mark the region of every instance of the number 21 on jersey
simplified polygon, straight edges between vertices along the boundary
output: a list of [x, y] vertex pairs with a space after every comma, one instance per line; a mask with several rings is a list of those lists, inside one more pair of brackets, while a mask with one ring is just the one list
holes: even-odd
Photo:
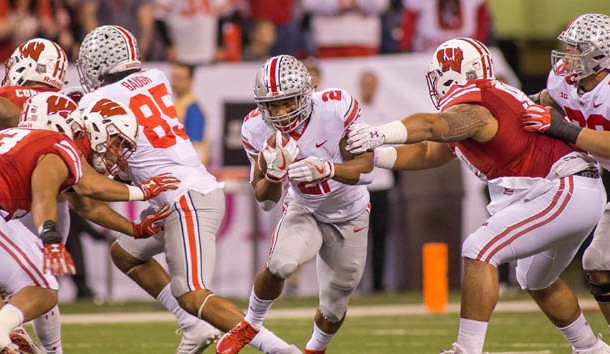
[[143, 131], [152, 146], [156, 148], [168, 148], [176, 144], [177, 136], [188, 141], [188, 137], [179, 119], [175, 108], [171, 101], [171, 97], [165, 84], [160, 84], [148, 90], [148, 94], [140, 93], [131, 98], [129, 105], [138, 120], [138, 124], [143, 127]]

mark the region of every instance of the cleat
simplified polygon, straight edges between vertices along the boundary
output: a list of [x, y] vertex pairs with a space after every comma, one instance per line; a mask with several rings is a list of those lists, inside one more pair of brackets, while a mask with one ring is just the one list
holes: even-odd
[[0, 351], [0, 354], [20, 354], [19, 347], [16, 345], [12, 343], [10, 344]]
[[325, 354], [325, 349], [323, 350], [315, 350], [307, 349], [306, 347], [304, 354]]
[[217, 329], [206, 322], [201, 320], [196, 325], [177, 330], [176, 334], [182, 333], [182, 337], [175, 354], [200, 354], [209, 346], [218, 340], [222, 333]]
[[22, 326], [18, 326], [9, 333], [9, 337], [11, 341], [18, 349], [17, 353], [28, 354], [44, 354], [45, 352], [35, 344], [33, 340], [26, 330]]
[[259, 331], [247, 322], [243, 320], [221, 337], [216, 346], [216, 354], [236, 354], [247, 344], [254, 338]]
[[446, 350], [441, 351], [440, 354], [467, 354], [463, 347], [461, 346], [457, 343], [453, 343], [452, 345], [452, 349]]
[[596, 344], [592, 347], [588, 349], [584, 350], [577, 350], [573, 349], [572, 354], [610, 354], [610, 346], [601, 340], [601, 335], [600, 335]]

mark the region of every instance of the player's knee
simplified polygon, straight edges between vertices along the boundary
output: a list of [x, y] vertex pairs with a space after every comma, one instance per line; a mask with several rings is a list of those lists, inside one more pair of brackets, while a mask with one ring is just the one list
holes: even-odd
[[610, 272], [606, 271], [587, 271], [586, 276], [589, 288], [591, 293], [598, 302], [610, 302]]
[[592, 245], [585, 250], [582, 261], [583, 268], [586, 272], [591, 271], [597, 271], [610, 270], [610, 261], [609, 256], [597, 249]]
[[286, 262], [287, 261], [276, 260], [272, 258], [268, 264], [268, 270], [274, 275], [282, 279], [286, 279], [294, 273], [298, 267], [298, 263], [294, 261]]
[[124, 273], [128, 272], [134, 268], [144, 263], [144, 261], [138, 259], [123, 249], [116, 240], [111, 246], [111, 257], [114, 264], [119, 269]]

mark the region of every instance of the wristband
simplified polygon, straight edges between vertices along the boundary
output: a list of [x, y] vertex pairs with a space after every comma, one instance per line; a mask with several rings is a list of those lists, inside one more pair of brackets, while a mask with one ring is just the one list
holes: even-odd
[[570, 143], [575, 144], [581, 131], [582, 131], [582, 127], [572, 124], [564, 120], [563, 115], [558, 111], [554, 109], [550, 109], [551, 122], [547, 135], [551, 136]]
[[141, 188], [134, 186], [127, 186], [128, 188], [128, 200], [131, 201], [140, 201], [144, 200], [144, 194]]
[[394, 165], [397, 158], [397, 150], [393, 147], [381, 147], [383, 148], [378, 148], [374, 150], [374, 162], [376, 167], [387, 169], [393, 169]]
[[43, 244], [47, 244], [62, 243], [62, 237], [56, 229], [56, 222], [52, 220], [46, 220], [38, 229], [38, 233], [41, 237]]
[[383, 144], [404, 144], [407, 140], [408, 134], [407, 130], [402, 121], [398, 120], [392, 122], [381, 125], [379, 129], [384, 136]]

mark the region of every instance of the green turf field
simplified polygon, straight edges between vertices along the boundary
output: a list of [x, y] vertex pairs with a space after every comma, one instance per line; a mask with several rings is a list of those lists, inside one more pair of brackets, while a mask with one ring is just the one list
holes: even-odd
[[[457, 333], [458, 317], [457, 313], [443, 314], [369, 316], [349, 317], [349, 312], [348, 317], [339, 333], [327, 351], [329, 354], [356, 353], [410, 353], [414, 354], [433, 353], [449, 348]], [[114, 353], [118, 354], [173, 353], [180, 338], [175, 332], [177, 326], [171, 322], [156, 322], [152, 323], [63, 324], [64, 352], [68, 354], [98, 354]], [[510, 353], [549, 354], [570, 353], [570, 349], [560, 334], [541, 313], [494, 313], [488, 332], [485, 350], [491, 353]], [[266, 319], [266, 326], [288, 341], [302, 347], [310, 335], [312, 323], [309, 318]], [[96, 306], [89, 303], [78, 303], [61, 305], [63, 314], [85, 313], [124, 312], [128, 311], [145, 312], [159, 310], [155, 303], [133, 303], [129, 304]], [[356, 297], [351, 307], [417, 303], [421, 300], [418, 295], [394, 294], [369, 297]], [[311, 308], [315, 308], [315, 299], [281, 300], [275, 308]], [[587, 316], [595, 332], [608, 333], [600, 313], [596, 312], [587, 312]], [[247, 348], [242, 353], [257, 353], [257, 351]], [[213, 347], [205, 351], [213, 354]]]

